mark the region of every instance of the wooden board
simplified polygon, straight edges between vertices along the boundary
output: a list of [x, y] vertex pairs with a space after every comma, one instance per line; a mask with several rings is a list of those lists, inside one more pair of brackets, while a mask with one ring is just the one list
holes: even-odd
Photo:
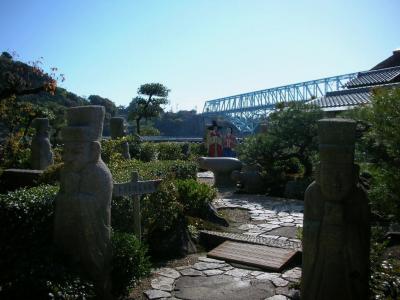
[[230, 241], [226, 241], [206, 254], [209, 257], [242, 264], [257, 267], [268, 270], [277, 271], [281, 271], [286, 264], [289, 263], [296, 253], [295, 250], [271, 247], [267, 246], [235, 242]]

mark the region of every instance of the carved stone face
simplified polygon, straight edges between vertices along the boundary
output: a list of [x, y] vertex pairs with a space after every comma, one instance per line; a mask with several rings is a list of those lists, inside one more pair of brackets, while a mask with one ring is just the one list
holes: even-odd
[[65, 142], [64, 148], [63, 159], [66, 165], [67, 165], [74, 170], [78, 170], [82, 168], [91, 161], [92, 156], [90, 152], [91, 148], [90, 142]]
[[37, 130], [37, 135], [40, 136], [48, 136], [49, 134], [49, 130], [51, 129], [47, 126], [40, 126]]
[[323, 195], [331, 201], [336, 202], [341, 202], [351, 191], [354, 186], [355, 182], [355, 177], [354, 166], [346, 164], [345, 165], [339, 164], [332, 164], [321, 163], [320, 168], [319, 166], [318, 183], [320, 184]]

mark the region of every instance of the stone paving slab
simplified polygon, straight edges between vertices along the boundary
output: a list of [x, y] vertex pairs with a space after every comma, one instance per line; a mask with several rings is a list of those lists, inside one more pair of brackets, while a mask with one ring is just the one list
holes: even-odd
[[[198, 261], [192, 265], [174, 268], [163, 268], [152, 271], [156, 276], [152, 281], [152, 289], [144, 292], [148, 299], [157, 299], [224, 300], [247, 299], [262, 300], [266, 299], [275, 300], [298, 299], [299, 291], [292, 289], [291, 284], [300, 282], [301, 274], [301, 268], [297, 267], [279, 273], [250, 270], [239, 267], [234, 267], [229, 263], [204, 257], [200, 257]], [[268, 197], [260, 195], [241, 195], [231, 194], [215, 200], [214, 205], [218, 208], [236, 208], [245, 209], [250, 213], [251, 223], [240, 226], [241, 233], [232, 233], [209, 231], [201, 231], [201, 236], [208, 238], [215, 237], [221, 239], [295, 250], [301, 251], [301, 241], [295, 238], [295, 230], [303, 225], [303, 202], [297, 200]], [[198, 174], [198, 177], [211, 178], [213, 173]]]
[[[163, 268], [152, 271], [157, 276], [151, 281], [152, 289], [144, 292], [148, 299], [170, 299], [213, 300], [258, 299], [263, 300], [275, 296], [283, 296], [270, 299], [289, 299], [288, 295], [294, 294], [299, 291], [292, 290], [290, 286], [291, 282], [296, 283], [300, 281], [301, 273], [301, 269], [297, 267], [287, 270], [283, 273], [256, 271], [241, 268], [233, 267], [229, 264], [219, 260], [215, 261], [206, 257], [200, 257], [197, 263], [185, 267], [169, 268]], [[195, 270], [194, 265], [200, 263], [213, 264], [214, 268], [201, 271]], [[198, 271], [194, 277], [192, 272]]]

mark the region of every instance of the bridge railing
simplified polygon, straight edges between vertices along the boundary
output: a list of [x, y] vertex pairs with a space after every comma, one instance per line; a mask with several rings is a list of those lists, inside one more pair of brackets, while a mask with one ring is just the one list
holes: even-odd
[[341, 90], [345, 88], [345, 84], [350, 80], [356, 78], [359, 72], [357, 72], [314, 80], [293, 84], [240, 94], [232, 96], [206, 101], [203, 110], [203, 114], [228, 113], [241, 113], [245, 111], [254, 111], [262, 109], [272, 109], [277, 103], [295, 101], [304, 101], [323, 96], [328, 92]]

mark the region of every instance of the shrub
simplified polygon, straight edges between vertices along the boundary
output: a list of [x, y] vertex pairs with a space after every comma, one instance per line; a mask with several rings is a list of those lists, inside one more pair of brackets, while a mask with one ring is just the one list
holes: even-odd
[[0, 145], [0, 165], [4, 168], [17, 168], [26, 169], [30, 167], [30, 157], [31, 153], [29, 145], [27, 141], [23, 137], [21, 132], [16, 132], [18, 133], [12, 134], [5, 139]]
[[165, 142], [156, 144], [158, 147], [158, 159], [161, 160], [181, 160], [185, 158], [183, 154], [183, 151], [182, 146], [185, 144], [180, 143]]
[[[36, 298], [45, 300], [51, 292], [57, 299], [70, 299], [74, 297], [89, 298], [93, 293], [92, 283], [80, 275], [77, 271], [66, 266], [63, 259], [55, 252], [52, 245], [54, 206], [55, 198], [58, 191], [58, 186], [43, 185], [28, 189], [22, 189], [6, 194], [0, 195], [0, 299]], [[137, 280], [141, 275], [145, 275], [148, 267], [144, 248], [136, 243], [129, 237], [117, 238], [117, 242], [113, 241], [114, 245], [115, 261], [120, 262], [126, 259], [125, 263], [120, 263], [114, 267], [113, 272], [124, 279], [116, 285], [116, 292], [126, 290], [124, 285]], [[113, 210], [113, 222], [121, 225], [124, 221], [121, 215], [115, 214]], [[125, 249], [137, 249], [128, 255]], [[128, 282], [128, 276], [133, 275], [133, 281]], [[132, 274], [132, 264], [137, 268]]]
[[178, 191], [178, 201], [183, 205], [185, 213], [192, 216], [205, 217], [208, 211], [208, 206], [216, 196], [216, 190], [205, 184], [200, 183], [193, 179], [189, 179], [185, 180], [180, 180], [174, 181]]
[[244, 143], [238, 147], [239, 158], [246, 163], [250, 165], [259, 164], [262, 166], [262, 175], [266, 184], [267, 190], [271, 195], [282, 195], [286, 182], [292, 179], [294, 175], [300, 176], [301, 174], [292, 174], [296, 171], [300, 172], [303, 168], [298, 159], [290, 156], [288, 157], [283, 153], [284, 149], [280, 138], [270, 135], [262, 134], [258, 134], [245, 139]]
[[166, 181], [161, 184], [157, 192], [143, 198], [142, 215], [142, 219], [148, 235], [151, 236], [155, 232], [162, 232], [167, 231], [174, 227], [174, 226], [178, 220], [184, 217], [183, 214], [184, 209], [182, 205], [178, 200], [178, 192], [176, 187], [172, 181]]
[[55, 184], [59, 182], [60, 180], [60, 174], [62, 169], [64, 165], [63, 163], [59, 163], [59, 164], [50, 165], [47, 169], [45, 169], [43, 173], [39, 178], [39, 180], [38, 180], [40, 184]]
[[149, 179], [154, 179], [158, 178], [163, 179], [183, 179], [196, 178], [197, 168], [197, 163], [186, 161], [158, 161], [144, 162], [136, 160], [127, 160], [121, 159], [119, 155], [113, 155], [113, 156], [108, 164], [108, 166], [113, 176], [114, 182], [125, 182], [131, 180], [131, 174], [133, 171], [137, 171], [141, 178], [148, 180]]
[[199, 157], [206, 156], [208, 155], [207, 150], [204, 144], [205, 143], [190, 143], [189, 145], [191, 157], [194, 161], [195, 160]]
[[65, 267], [55, 254], [52, 244], [54, 200], [59, 187], [47, 185], [26, 189], [22, 189], [0, 196], [0, 238], [2, 242], [0, 249], [0, 283], [1, 289], [0, 294], [2, 299], [29, 298], [47, 298], [49, 293], [60, 293], [61, 296], [86, 294], [90, 289], [90, 284], [83, 280], [75, 273]]
[[123, 152], [122, 145], [123, 143], [128, 142], [128, 144], [133, 144], [137, 143], [134, 138], [135, 137], [127, 136], [126, 137], [122, 137], [117, 139], [103, 139], [101, 142], [101, 156], [103, 161], [105, 162], [109, 162], [112, 156], [117, 153], [121, 153]]
[[141, 161], [148, 162], [152, 161], [157, 160], [158, 156], [158, 153], [157, 144], [148, 142], [144, 142], [146, 143], [141, 143], [140, 147], [140, 151], [139, 158]]
[[129, 289], [133, 287], [138, 281], [142, 277], [149, 275], [151, 266], [147, 252], [147, 248], [141, 244], [139, 240], [132, 234], [119, 232], [113, 232], [112, 239], [112, 245], [113, 253], [111, 277], [112, 279], [112, 291], [115, 296], [125, 296], [129, 293]]
[[250, 165], [260, 164], [262, 168], [262, 174], [265, 179], [269, 194], [281, 196], [284, 190], [285, 183], [289, 180], [299, 177], [310, 177], [312, 174], [312, 164], [318, 150], [317, 135], [317, 122], [322, 116], [322, 111], [308, 106], [302, 105], [289, 104], [288, 107], [282, 108], [271, 114], [269, 120], [268, 133], [262, 133], [246, 138], [242, 144], [238, 145], [237, 150], [239, 158], [244, 162]]
[[356, 148], [356, 156], [362, 163], [362, 169], [372, 175], [372, 179], [368, 193], [372, 209], [378, 214], [388, 220], [392, 219], [397, 220], [400, 218], [400, 187], [399, 183], [400, 179], [400, 108], [399, 104], [400, 94], [400, 88], [383, 88], [373, 90], [372, 105], [347, 112], [344, 116], [353, 118], [358, 121], [357, 127], [361, 133]]

